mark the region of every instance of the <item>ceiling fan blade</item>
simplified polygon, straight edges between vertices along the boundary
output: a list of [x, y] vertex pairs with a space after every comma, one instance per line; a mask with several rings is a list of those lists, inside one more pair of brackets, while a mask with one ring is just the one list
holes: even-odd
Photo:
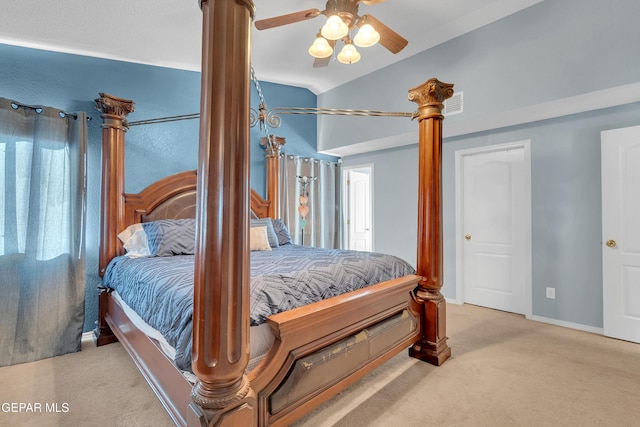
[[255, 21], [255, 25], [256, 29], [261, 30], [267, 29], [302, 21], [308, 19], [314, 18], [320, 15], [321, 11], [318, 9], [310, 9], [301, 11], [266, 19]]
[[328, 66], [329, 63], [332, 58], [332, 56], [328, 56], [330, 57], [322, 58], [315, 58], [314, 62], [313, 63], [313, 68], [322, 68]]
[[394, 31], [372, 16], [370, 15], [364, 15], [358, 23], [358, 27], [367, 23], [372, 25], [380, 35], [380, 44], [391, 52], [397, 54], [407, 46], [408, 41]]
[[366, 5], [373, 5], [384, 2], [386, 0], [361, 0], [360, 2]]

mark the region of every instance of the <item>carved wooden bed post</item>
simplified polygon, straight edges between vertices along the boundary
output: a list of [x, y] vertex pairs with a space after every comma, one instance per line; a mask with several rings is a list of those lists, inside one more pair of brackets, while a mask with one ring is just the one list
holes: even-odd
[[419, 166], [417, 274], [423, 277], [416, 291], [416, 299], [423, 304], [422, 327], [422, 338], [410, 348], [409, 352], [411, 356], [428, 362], [435, 365], [440, 365], [450, 357], [451, 351], [446, 342], [446, 302], [441, 293], [443, 265], [442, 254], [442, 192], [441, 175], [442, 153], [442, 102], [453, 95], [453, 85], [441, 82], [434, 78], [409, 91], [409, 100], [417, 102], [419, 113]]
[[124, 228], [123, 214], [124, 174], [124, 144], [127, 128], [125, 121], [128, 114], [134, 111], [134, 101], [118, 98], [101, 92], [99, 98], [95, 100], [96, 109], [100, 111], [103, 120], [102, 129], [102, 198], [101, 202], [103, 212], [100, 235], [101, 241], [99, 259], [99, 272], [102, 277], [108, 264], [115, 256], [123, 254], [117, 236]]
[[280, 218], [280, 201], [279, 197], [280, 191], [280, 160], [281, 148], [286, 142], [285, 137], [278, 137], [274, 135], [268, 135], [270, 136], [261, 138], [260, 144], [266, 149], [266, 168], [267, 180], [266, 199], [270, 201], [268, 217], [275, 218]]
[[203, 17], [202, 63], [199, 152], [197, 172], [196, 250], [195, 258], [192, 368], [198, 379], [192, 390], [187, 419], [189, 426], [252, 426], [257, 424], [257, 408], [256, 397], [244, 372], [249, 360], [249, 152], [250, 70], [250, 31], [255, 9], [252, 0], [200, 0]]
[[[133, 101], [119, 98], [100, 92], [100, 98], [95, 100], [95, 106], [102, 114], [102, 191], [101, 208], [103, 212], [100, 233], [99, 274], [103, 276], [107, 266], [111, 259], [121, 254], [122, 248], [116, 236], [124, 229], [123, 215], [124, 171], [124, 140], [127, 129], [125, 122], [127, 115], [135, 110]], [[97, 345], [102, 345], [115, 342], [115, 337], [104, 320], [106, 304], [100, 304], [100, 310], [97, 325], [94, 331], [94, 338]], [[103, 299], [102, 290], [99, 298]]]

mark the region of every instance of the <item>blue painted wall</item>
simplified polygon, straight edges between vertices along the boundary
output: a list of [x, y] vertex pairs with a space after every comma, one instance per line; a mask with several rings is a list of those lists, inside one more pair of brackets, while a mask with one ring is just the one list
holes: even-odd
[[[88, 145], [87, 256], [87, 271], [85, 331], [92, 330], [97, 319], [97, 286], [101, 283], [97, 272], [100, 195], [101, 120], [93, 102], [100, 92], [134, 100], [136, 110], [127, 117], [131, 121], [195, 113], [199, 111], [200, 73], [17, 47], [0, 44], [0, 97], [12, 99], [25, 104], [53, 106], [69, 112], [85, 110], [92, 119], [88, 125], [89, 141]], [[125, 192], [137, 192], [163, 176], [196, 168], [198, 145], [198, 119], [171, 123], [131, 127], [126, 136]], [[269, 132], [287, 139], [286, 152], [298, 155], [334, 159], [316, 154], [316, 118], [312, 116], [285, 117], [281, 127]], [[316, 107], [316, 96], [306, 89], [276, 84], [260, 82], [268, 107], [284, 106], [291, 107]], [[258, 143], [261, 133], [257, 127], [251, 131], [251, 185], [263, 196], [265, 191], [265, 173], [264, 150]], [[260, 100], [252, 84], [252, 104], [256, 109]]]

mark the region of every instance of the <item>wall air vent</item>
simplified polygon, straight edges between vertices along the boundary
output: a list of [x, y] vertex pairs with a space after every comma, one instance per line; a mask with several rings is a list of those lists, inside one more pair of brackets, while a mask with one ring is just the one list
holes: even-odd
[[463, 111], [463, 92], [455, 92], [452, 97], [444, 101], [443, 115], [447, 116], [462, 113]]

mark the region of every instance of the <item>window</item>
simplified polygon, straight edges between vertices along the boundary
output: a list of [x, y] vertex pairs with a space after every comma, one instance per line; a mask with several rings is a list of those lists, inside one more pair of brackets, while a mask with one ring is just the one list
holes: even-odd
[[[37, 233], [32, 233], [34, 256], [36, 260], [48, 260], [70, 251], [68, 239], [59, 238], [69, 234], [71, 205], [69, 194], [70, 190], [69, 157], [67, 148], [57, 149], [41, 148], [37, 154], [38, 167], [32, 170], [34, 158], [33, 145], [32, 141], [0, 142], [0, 165], [2, 165], [0, 176], [0, 256], [27, 252], [28, 227], [37, 227]], [[40, 191], [36, 192], [36, 196], [30, 196], [32, 179], [33, 174], [38, 174], [35, 181], [40, 183]], [[35, 206], [29, 206], [33, 201]]]

